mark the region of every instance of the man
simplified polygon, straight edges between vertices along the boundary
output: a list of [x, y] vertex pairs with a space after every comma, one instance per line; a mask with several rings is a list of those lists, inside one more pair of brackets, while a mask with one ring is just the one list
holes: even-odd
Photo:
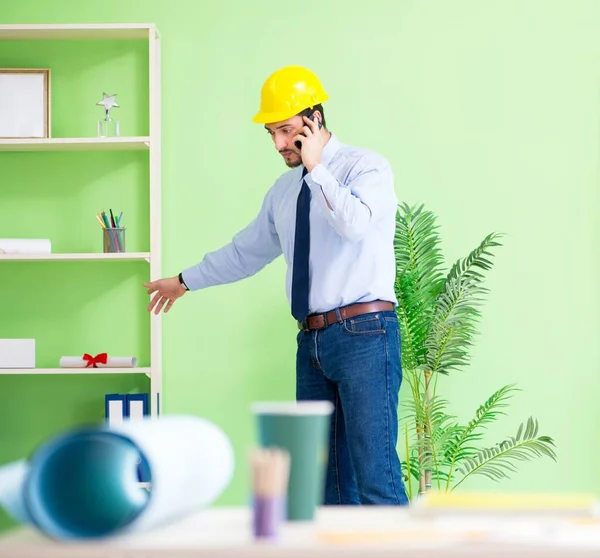
[[258, 216], [225, 247], [206, 255], [201, 262], [172, 277], [145, 284], [152, 299], [148, 311], [169, 311], [175, 301], [187, 292], [228, 283], [252, 276], [283, 253], [287, 264], [287, 293], [293, 315], [299, 325], [296, 362], [297, 374], [296, 396], [298, 400], [328, 400], [334, 404], [324, 504], [356, 504], [405, 505], [407, 501], [396, 445], [398, 432], [397, 409], [401, 379], [399, 323], [396, 316], [394, 239], [397, 202], [390, 165], [383, 157], [368, 151], [342, 144], [327, 128], [322, 103], [329, 99], [317, 77], [304, 67], [290, 66], [274, 72], [262, 86], [260, 108], [252, 121], [263, 124], [290, 171], [282, 175], [267, 192]]

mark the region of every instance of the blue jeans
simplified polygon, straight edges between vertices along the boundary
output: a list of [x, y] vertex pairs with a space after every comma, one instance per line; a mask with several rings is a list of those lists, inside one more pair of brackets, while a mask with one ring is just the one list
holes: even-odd
[[408, 503], [396, 447], [398, 435], [398, 396], [402, 378], [400, 355], [400, 334], [398, 320], [394, 311], [384, 311], [357, 316], [319, 330], [298, 332], [296, 396], [298, 400], [327, 400], [333, 402], [335, 409], [331, 418], [330, 444], [324, 501], [324, 505], [404, 505]]

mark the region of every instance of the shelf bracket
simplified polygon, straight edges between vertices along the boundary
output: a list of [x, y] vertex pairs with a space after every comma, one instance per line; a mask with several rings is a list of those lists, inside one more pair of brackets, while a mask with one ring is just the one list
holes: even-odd
[[146, 372], [143, 373], [149, 378], [151, 378], [151, 367], [150, 370]]
[[144, 260], [148, 262], [149, 264], [150, 262], [151, 257], [149, 256], [145, 257], [144, 256]]

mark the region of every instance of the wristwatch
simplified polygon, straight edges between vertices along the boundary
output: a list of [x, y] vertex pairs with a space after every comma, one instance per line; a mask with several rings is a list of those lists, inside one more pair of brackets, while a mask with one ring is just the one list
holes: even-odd
[[179, 273], [178, 278], [180, 282], [181, 285], [188, 291], [190, 290], [186, 284], [185, 283], [183, 279], [182, 273]]

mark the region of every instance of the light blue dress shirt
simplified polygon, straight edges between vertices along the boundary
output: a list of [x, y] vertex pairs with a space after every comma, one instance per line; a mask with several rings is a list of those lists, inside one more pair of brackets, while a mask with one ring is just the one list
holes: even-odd
[[[395, 221], [397, 206], [392, 169], [384, 157], [371, 151], [342, 144], [333, 133], [324, 148], [321, 163], [304, 177], [311, 191], [310, 242], [310, 281], [309, 312], [318, 313], [355, 303], [380, 299], [397, 304], [394, 288], [396, 270], [394, 250]], [[258, 215], [248, 226], [236, 234], [228, 245], [205, 255], [201, 262], [183, 271], [182, 276], [189, 289], [194, 290], [230, 283], [252, 276], [283, 253], [287, 265], [286, 292], [291, 307], [292, 272], [297, 198], [301, 187], [301, 178], [303, 167], [299, 166], [283, 174], [267, 192]]]

